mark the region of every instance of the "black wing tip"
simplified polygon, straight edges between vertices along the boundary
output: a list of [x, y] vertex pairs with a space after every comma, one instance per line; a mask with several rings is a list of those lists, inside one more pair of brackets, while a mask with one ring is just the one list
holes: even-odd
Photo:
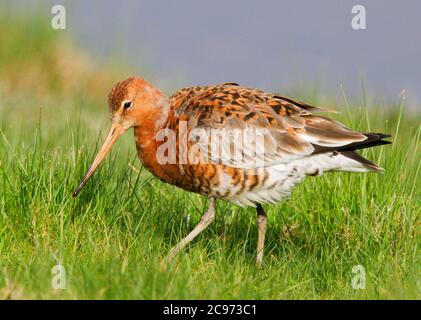
[[383, 133], [363, 133], [363, 135], [367, 136], [369, 139], [378, 140], [384, 139], [392, 137], [392, 135], [391, 134]]
[[316, 144], [312, 144], [315, 149], [313, 153], [314, 154], [332, 151], [354, 151], [360, 149], [370, 148], [372, 147], [391, 144], [391, 141], [381, 140], [387, 138], [392, 137], [392, 135], [383, 133], [361, 133], [368, 138], [367, 139], [357, 142], [352, 143], [338, 147], [328, 147], [320, 146]]
[[383, 133], [363, 133], [367, 138], [367, 140], [363, 141], [363, 146], [362, 148], [372, 147], [381, 145], [385, 145], [392, 144], [392, 141], [386, 141], [382, 139], [386, 139], [392, 137], [392, 135], [391, 134]]
[[381, 140], [392, 137], [392, 135], [384, 133], [363, 133], [367, 138], [366, 140], [359, 142], [355, 143], [352, 148], [345, 148], [339, 152], [347, 157], [359, 162], [363, 165], [368, 169], [374, 172], [378, 172], [383, 173], [385, 170], [376, 164], [365, 158], [355, 151], [358, 149], [363, 149], [383, 145], [387, 145], [393, 143], [390, 141]]

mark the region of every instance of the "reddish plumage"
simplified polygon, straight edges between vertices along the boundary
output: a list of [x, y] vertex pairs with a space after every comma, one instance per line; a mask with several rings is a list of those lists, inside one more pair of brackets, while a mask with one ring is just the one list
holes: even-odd
[[[184, 88], [168, 98], [164, 94], [141, 78], [130, 78], [119, 83], [111, 90], [108, 101], [112, 120], [112, 128], [103, 146], [74, 194], [77, 195], [119, 136], [130, 127], [134, 127], [134, 131], [138, 156], [146, 168], [163, 181], [193, 192], [208, 196], [211, 200], [211, 207], [205, 215], [198, 227], [172, 251], [172, 256], [197, 235], [214, 217], [214, 198], [221, 198], [240, 205], [256, 205], [258, 210], [259, 232], [258, 263], [260, 263], [266, 226], [266, 216], [260, 204], [276, 202], [289, 195], [291, 189], [307, 175], [319, 175], [326, 171], [336, 170], [353, 171], [381, 171], [379, 167], [355, 153], [356, 149], [389, 143], [381, 139], [389, 136], [381, 134], [365, 134], [354, 131], [331, 119], [311, 113], [325, 110], [290, 98], [256, 89], [242, 87], [234, 83]], [[250, 145], [255, 148], [264, 147], [262, 153], [251, 155], [244, 151], [250, 146], [239, 143], [235, 139], [222, 142], [221, 149], [244, 155], [237, 159], [223, 157], [211, 152], [210, 146], [202, 153], [196, 150], [193, 154], [199, 154], [209, 160], [204, 163], [193, 163], [190, 158], [180, 161], [186, 150], [192, 150], [196, 142], [187, 140], [185, 144], [175, 144], [176, 161], [171, 163], [160, 163], [158, 155], [168, 140], [157, 138], [162, 130], [172, 130], [178, 142], [195, 131], [211, 135], [214, 131], [227, 132], [244, 132], [250, 129], [264, 131], [261, 142], [252, 141]]]

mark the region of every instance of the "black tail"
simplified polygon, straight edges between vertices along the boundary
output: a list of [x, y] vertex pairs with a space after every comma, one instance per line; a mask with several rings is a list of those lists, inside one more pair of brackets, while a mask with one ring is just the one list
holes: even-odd
[[382, 145], [390, 144], [393, 142], [381, 140], [392, 136], [388, 134], [378, 133], [363, 133], [367, 138], [366, 140], [352, 143], [338, 147], [328, 147], [313, 145], [315, 149], [314, 154], [327, 152], [332, 151], [354, 151], [358, 149], [362, 149]]
[[381, 140], [383, 139], [391, 137], [391, 135], [389, 134], [377, 133], [362, 133], [368, 138], [362, 142], [358, 142], [352, 143], [346, 146], [343, 146], [341, 150], [347, 150], [354, 151], [354, 150], [367, 148], [382, 145], [390, 144], [393, 142]]
[[392, 136], [388, 134], [378, 133], [362, 133], [368, 138], [365, 140], [360, 142], [356, 142], [346, 145], [338, 147], [326, 147], [314, 145], [315, 149], [314, 153], [334, 152], [338, 152], [349, 158], [359, 162], [369, 169], [373, 171], [384, 171], [383, 169], [367, 159], [358, 154], [355, 150], [368, 148], [383, 145], [391, 144], [393, 142], [382, 140]]

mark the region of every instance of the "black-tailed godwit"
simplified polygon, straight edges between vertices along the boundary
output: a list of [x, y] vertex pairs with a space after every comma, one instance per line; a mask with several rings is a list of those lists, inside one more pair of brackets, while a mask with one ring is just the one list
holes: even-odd
[[[223, 199], [238, 205], [256, 207], [258, 232], [257, 256], [256, 263], [261, 266], [268, 217], [260, 204], [278, 202], [288, 197], [293, 187], [302, 181], [305, 176], [317, 176], [329, 171], [380, 172], [381, 168], [358, 154], [355, 150], [391, 143], [383, 140], [391, 135], [379, 133], [363, 133], [351, 130], [338, 122], [316, 114], [323, 109], [287, 97], [257, 89], [243, 87], [234, 83], [228, 83], [211, 86], [197, 86], [182, 89], [168, 98], [163, 93], [141, 78], [133, 77], [116, 84], [110, 93], [108, 101], [112, 124], [111, 129], [103, 145], [73, 195], [77, 195], [97, 168], [117, 139], [127, 130], [133, 127], [138, 156], [145, 167], [154, 175], [165, 182], [206, 196], [210, 199], [210, 206], [196, 227], [170, 251], [169, 258], [173, 257], [190, 242], [214, 220], [216, 199]], [[219, 140], [207, 139], [214, 136], [219, 132]], [[175, 137], [174, 141], [169, 141], [171, 137]]]

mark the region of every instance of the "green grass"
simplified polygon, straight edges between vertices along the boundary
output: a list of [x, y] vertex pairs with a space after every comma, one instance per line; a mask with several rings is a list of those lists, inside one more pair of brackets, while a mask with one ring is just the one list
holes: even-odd
[[[159, 182], [143, 169], [136, 157], [132, 133], [127, 133], [77, 199], [72, 198], [71, 193], [84, 173], [103, 139], [109, 126], [105, 90], [80, 87], [63, 89], [52, 80], [61, 77], [56, 68], [51, 79], [47, 73], [39, 91], [31, 91], [31, 80], [27, 87], [16, 87], [16, 78], [29, 79], [9, 52], [0, 52], [0, 63], [9, 67], [9, 73], [0, 67], [0, 298], [106, 299], [362, 299], [421, 298], [420, 250], [420, 113], [408, 113], [404, 105], [389, 103], [384, 106], [363, 97], [363, 102], [319, 101], [316, 92], [305, 100], [330, 106], [339, 104], [342, 114], [332, 115], [355, 129], [393, 133], [393, 145], [367, 150], [364, 154], [385, 168], [385, 174], [329, 173], [322, 177], [308, 178], [296, 189], [289, 200], [274, 206], [264, 206], [270, 216], [263, 269], [257, 269], [254, 262], [257, 237], [254, 211], [219, 201], [216, 221], [170, 264], [163, 262], [169, 249], [191, 230], [199, 220], [207, 205], [205, 198]], [[32, 46], [27, 49], [34, 53], [22, 55], [25, 65], [34, 65], [46, 71], [54, 58], [45, 49], [37, 54]], [[52, 289], [52, 267], [61, 263], [66, 269], [66, 290]], [[365, 290], [353, 290], [352, 285], [352, 268], [357, 265], [364, 266], [367, 278]], [[35, 31], [34, 40], [43, 49], [53, 41], [49, 33]], [[4, 40], [3, 49], [9, 47], [18, 52], [19, 34]], [[103, 80], [108, 88], [113, 83]]]
[[[368, 151], [366, 155], [386, 168], [385, 174], [329, 173], [317, 178], [309, 178], [295, 190], [291, 199], [275, 206], [267, 206], [269, 221], [264, 269], [260, 270], [254, 266], [256, 240], [255, 213], [253, 209], [243, 209], [223, 202], [219, 203], [216, 221], [171, 264], [162, 263], [168, 250], [194, 227], [206, 207], [206, 199], [159, 182], [142, 168], [136, 158], [132, 134], [127, 134], [78, 198], [72, 198], [71, 193], [86, 169], [105, 133], [107, 124], [107, 110], [96, 105], [83, 105], [69, 107], [65, 101], [52, 101], [41, 108], [31, 107], [20, 108], [17, 103], [3, 99], [1, 103], [0, 164], [0, 289], [4, 298], [137, 298], [141, 299], [190, 298], [313, 299], [420, 298], [419, 244], [420, 182], [419, 176], [420, 116], [378, 110], [378, 115], [366, 117], [365, 112], [352, 108], [354, 128], [367, 129], [367, 119], [376, 119], [370, 125], [373, 131], [394, 133], [394, 144]], [[51, 269], [58, 262], [66, 268], [66, 290], [53, 290]], [[367, 276], [366, 290], [354, 290], [351, 286], [353, 265], [364, 265]], [[339, 114], [339, 118], [347, 124], [352, 121]]]

